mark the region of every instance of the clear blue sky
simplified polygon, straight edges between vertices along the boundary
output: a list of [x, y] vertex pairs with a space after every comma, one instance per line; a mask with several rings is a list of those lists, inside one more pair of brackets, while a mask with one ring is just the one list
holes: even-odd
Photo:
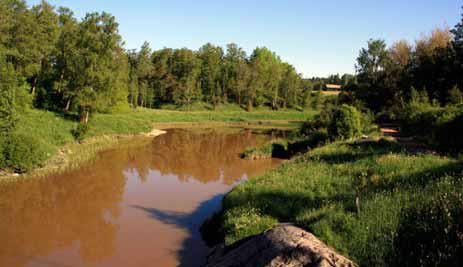
[[[371, 38], [383, 38], [389, 43], [399, 39], [414, 40], [437, 26], [447, 26], [452, 27], [459, 21], [463, 0], [377, 0], [373, 1], [361, 0], [328, 0], [324, 1], [312, 0], [235, 0], [231, 1], [213, 0], [182, 1], [178, 0], [134, 0], [130, 1], [102, 0], [51, 0], [52, 5], [70, 7], [79, 18], [91, 11], [107, 11], [115, 16], [120, 24], [120, 32], [126, 42], [126, 48], [138, 48], [146, 39], [155, 50], [164, 47], [180, 48], [185, 47], [196, 49], [208, 42], [224, 46], [230, 42], [235, 42], [250, 52], [257, 46], [266, 46], [280, 55], [282, 59], [294, 65], [305, 77], [322, 76], [334, 73], [353, 73], [355, 60], [359, 50]], [[29, 0], [28, 4], [36, 4], [40, 0]]]

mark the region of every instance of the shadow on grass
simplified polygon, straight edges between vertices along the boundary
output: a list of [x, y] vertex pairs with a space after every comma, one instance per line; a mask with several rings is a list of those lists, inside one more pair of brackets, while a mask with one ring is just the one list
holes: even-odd
[[328, 153], [321, 155], [317, 155], [314, 159], [331, 164], [352, 163], [363, 159], [370, 158], [376, 156], [380, 156], [392, 153], [398, 153], [405, 152], [404, 148], [399, 144], [397, 142], [385, 140], [374, 141], [368, 140], [363, 141], [358, 141], [347, 145], [354, 150], [346, 152], [338, 152]]
[[274, 158], [285, 159], [290, 159], [295, 156], [301, 154], [303, 154], [316, 147], [320, 145], [320, 143], [318, 140], [316, 141], [312, 139], [308, 139], [304, 140], [298, 140], [291, 142], [290, 142], [285, 146], [284, 144], [276, 143], [272, 144], [272, 155], [270, 155]]
[[436, 182], [446, 177], [451, 177], [454, 179], [463, 179], [463, 164], [460, 162], [453, 162], [451, 163], [437, 167], [430, 167], [418, 172], [412, 173], [409, 175], [402, 175], [396, 176], [391, 179], [387, 180], [381, 180], [376, 184], [369, 186], [368, 190], [368, 194], [373, 194], [379, 192], [392, 192], [397, 189], [408, 189], [406, 188], [417, 190], [422, 189], [434, 182]]
[[166, 224], [174, 226], [187, 231], [188, 237], [182, 242], [180, 251], [171, 252], [177, 254], [177, 258], [180, 263], [178, 266], [187, 267], [191, 267], [202, 266], [205, 262], [207, 254], [209, 249], [204, 241], [203, 241], [199, 230], [202, 223], [215, 212], [217, 212], [220, 208], [223, 195], [219, 194], [208, 200], [200, 204], [193, 212], [189, 213], [170, 211], [165, 211], [154, 208], [145, 207], [136, 205], [132, 205], [131, 207], [145, 211], [151, 217]]

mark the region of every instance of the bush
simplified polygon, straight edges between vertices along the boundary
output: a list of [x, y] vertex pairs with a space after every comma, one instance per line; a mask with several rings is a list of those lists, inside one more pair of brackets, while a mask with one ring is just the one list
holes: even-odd
[[449, 90], [448, 94], [447, 103], [453, 105], [458, 105], [463, 103], [463, 95], [460, 89], [456, 86]]
[[401, 129], [404, 134], [411, 135], [417, 137], [427, 144], [430, 145], [439, 150], [454, 153], [460, 153], [463, 149], [463, 141], [461, 137], [463, 134], [463, 108], [460, 106], [448, 106], [444, 108], [436, 107], [430, 107], [422, 109], [409, 109], [401, 120]]
[[328, 133], [331, 138], [336, 139], [340, 139], [344, 140], [353, 138], [358, 137], [362, 134], [364, 127], [362, 124], [362, 114], [354, 107], [346, 105], [342, 105], [334, 110], [332, 118], [328, 126]]
[[334, 110], [334, 106], [329, 105], [324, 109], [320, 112], [321, 113], [314, 118], [316, 119], [306, 121], [303, 123], [300, 129], [300, 135], [307, 137], [309, 137], [318, 132], [322, 131], [326, 131], [326, 129], [332, 120], [333, 118]]
[[81, 140], [82, 142], [89, 130], [89, 124], [79, 123], [77, 127], [72, 132], [73, 135], [76, 140], [80, 142]]
[[412, 135], [417, 135], [422, 136], [429, 135], [430, 130], [435, 129], [439, 122], [443, 120], [444, 114], [443, 110], [440, 108], [432, 107], [421, 109], [415, 109], [411, 106], [405, 113], [401, 120], [401, 129], [405, 134]]
[[45, 160], [47, 156], [44, 150], [40, 145], [38, 140], [34, 138], [27, 135], [19, 134], [12, 134], [5, 139], [3, 147], [3, 156], [4, 162], [5, 167], [10, 168], [16, 171], [21, 173], [26, 172], [38, 166]]
[[311, 139], [318, 145], [325, 143], [329, 139], [333, 140], [340, 139], [349, 139], [358, 137], [362, 134], [370, 134], [378, 132], [378, 127], [373, 123], [374, 117], [372, 113], [362, 113], [352, 106], [346, 105], [345, 104], [338, 107], [333, 106], [329, 106], [318, 115], [315, 119], [304, 122], [299, 131], [299, 134], [304, 137]]

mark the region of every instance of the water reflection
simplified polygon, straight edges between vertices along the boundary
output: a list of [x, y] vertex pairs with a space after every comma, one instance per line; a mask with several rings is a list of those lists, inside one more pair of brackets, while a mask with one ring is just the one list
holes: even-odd
[[0, 246], [0, 266], [23, 266], [37, 255], [47, 255], [57, 250], [75, 246], [77, 240], [79, 243], [79, 255], [83, 261], [89, 262], [110, 256], [113, 250], [118, 227], [106, 218], [112, 217], [117, 218], [121, 212], [119, 204], [121, 202], [126, 179], [122, 173], [110, 168], [101, 168], [97, 173], [88, 168], [84, 168], [80, 173], [68, 173], [63, 177], [52, 177], [45, 179], [32, 179], [11, 184], [1, 184], [0, 189], [0, 241], [4, 244]]
[[199, 224], [218, 207], [223, 194], [229, 190], [233, 184], [241, 179], [259, 174], [278, 163], [277, 161], [260, 161], [256, 162], [241, 160], [239, 155], [246, 147], [261, 144], [268, 137], [253, 134], [249, 131], [185, 130], [172, 130], [167, 134], [151, 140], [144, 140], [141, 145], [115, 149], [101, 153], [98, 159], [76, 171], [39, 179], [31, 179], [14, 183], [0, 184], [0, 266], [154, 266], [197, 266], [207, 250], [199, 237]]
[[164, 135], [154, 139], [150, 146], [145, 146], [142, 150], [132, 151], [132, 154], [128, 156], [130, 160], [130, 167], [136, 170], [139, 176], [142, 180], [146, 180], [149, 170], [152, 169], [160, 171], [162, 175], [175, 174], [181, 181], [187, 181], [193, 179], [205, 183], [222, 179], [227, 184], [231, 184], [244, 175], [253, 175], [269, 165], [269, 161], [260, 161], [256, 162], [248, 161], [244, 161], [239, 158], [239, 154], [247, 147], [256, 146], [264, 140], [265, 136], [256, 136], [250, 130], [237, 132], [231, 130], [227, 133], [219, 132], [213, 129], [203, 129], [194, 131], [181, 129], [177, 129], [168, 135]]

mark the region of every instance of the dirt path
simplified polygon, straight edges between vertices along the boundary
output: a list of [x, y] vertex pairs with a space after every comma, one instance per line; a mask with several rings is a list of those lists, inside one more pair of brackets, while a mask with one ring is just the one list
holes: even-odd
[[401, 133], [398, 125], [392, 124], [381, 124], [379, 125], [382, 135], [386, 137], [390, 137], [397, 141], [409, 151], [413, 153], [430, 153], [435, 154], [436, 152], [423, 143], [416, 140], [412, 137], [404, 136]]

